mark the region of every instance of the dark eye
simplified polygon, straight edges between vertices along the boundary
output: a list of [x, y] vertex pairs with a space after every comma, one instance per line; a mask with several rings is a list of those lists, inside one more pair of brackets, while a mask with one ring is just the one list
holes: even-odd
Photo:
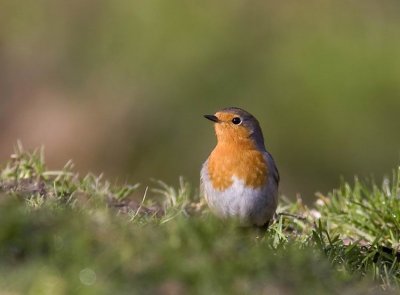
[[239, 117], [235, 117], [232, 119], [232, 123], [236, 125], [238, 125], [242, 122], [240, 118]]

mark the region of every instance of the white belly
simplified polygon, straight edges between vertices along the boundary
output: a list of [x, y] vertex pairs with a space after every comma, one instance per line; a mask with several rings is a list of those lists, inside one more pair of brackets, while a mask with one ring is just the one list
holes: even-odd
[[204, 165], [201, 172], [202, 186], [206, 200], [211, 210], [217, 215], [223, 218], [232, 217], [238, 218], [240, 222], [244, 224], [261, 226], [267, 223], [272, 218], [277, 206], [277, 195], [278, 195], [276, 183], [270, 179], [265, 187], [255, 188], [247, 187], [242, 180], [238, 179], [234, 176], [232, 179], [233, 183], [230, 187], [223, 191], [215, 190], [208, 176], [208, 172]]

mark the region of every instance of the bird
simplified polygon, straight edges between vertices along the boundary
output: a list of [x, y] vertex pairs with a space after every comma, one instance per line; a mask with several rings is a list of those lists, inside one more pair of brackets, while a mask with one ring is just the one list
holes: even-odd
[[278, 190], [280, 179], [278, 169], [272, 156], [265, 147], [263, 134], [258, 120], [248, 112], [238, 107], [228, 107], [218, 111], [213, 115], [204, 115], [205, 118], [213, 122], [217, 140], [217, 144], [202, 166], [200, 174], [200, 189], [210, 210], [217, 216], [223, 219], [237, 219], [242, 226], [268, 227], [276, 211], [278, 200]]

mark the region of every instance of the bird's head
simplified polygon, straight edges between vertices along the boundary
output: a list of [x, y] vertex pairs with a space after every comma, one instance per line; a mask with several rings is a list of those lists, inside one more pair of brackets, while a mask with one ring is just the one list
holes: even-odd
[[265, 150], [263, 135], [259, 123], [256, 118], [245, 110], [235, 107], [228, 107], [230, 108], [225, 108], [217, 112], [213, 115], [204, 115], [204, 117], [214, 122], [215, 124], [215, 130], [218, 142], [224, 144], [233, 144], [244, 145], [253, 144], [257, 149]]

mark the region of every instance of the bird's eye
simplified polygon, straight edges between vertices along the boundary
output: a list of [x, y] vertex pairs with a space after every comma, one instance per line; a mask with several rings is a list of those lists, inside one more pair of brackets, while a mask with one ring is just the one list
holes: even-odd
[[240, 118], [239, 117], [235, 117], [232, 119], [232, 123], [236, 125], [238, 125], [242, 122]]

